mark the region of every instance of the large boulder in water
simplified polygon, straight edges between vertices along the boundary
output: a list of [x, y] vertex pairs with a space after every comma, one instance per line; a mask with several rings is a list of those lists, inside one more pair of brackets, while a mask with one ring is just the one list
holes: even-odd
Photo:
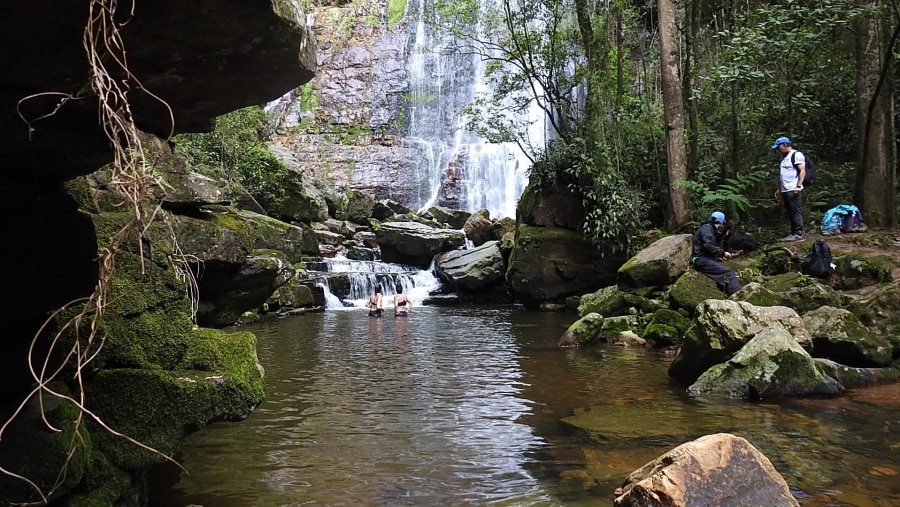
[[686, 507], [706, 505], [735, 505], [785, 507], [799, 506], [798, 502], [792, 495], [788, 485], [769, 460], [747, 440], [727, 433], [720, 433], [705, 436], [679, 446], [668, 452], [629, 475], [614, 502], [615, 507]]
[[515, 244], [509, 260], [506, 275], [507, 285], [519, 301], [529, 309], [538, 308], [542, 302], [559, 302], [570, 296], [581, 295], [615, 283], [616, 271], [621, 262], [615, 259], [602, 258], [591, 244], [581, 233], [568, 229], [547, 227], [519, 226]]
[[462, 247], [465, 243], [465, 233], [459, 230], [434, 228], [418, 222], [409, 221], [405, 222], [388, 222], [381, 224], [376, 233], [376, 240], [380, 246], [383, 261], [393, 263], [419, 267], [424, 269], [429, 267], [437, 254]]

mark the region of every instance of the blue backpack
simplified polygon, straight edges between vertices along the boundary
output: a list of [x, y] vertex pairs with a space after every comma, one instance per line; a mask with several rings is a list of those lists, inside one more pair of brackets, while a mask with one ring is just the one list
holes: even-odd
[[[805, 152], [799, 150], [795, 150], [791, 157], [791, 163], [796, 169], [797, 165], [795, 158], [797, 152], [801, 153], [805, 159], [805, 168], [806, 174], [803, 183], [803, 187], [814, 185], [817, 179], [817, 166], [811, 157]], [[799, 167], [797, 170], [799, 176]]]
[[822, 220], [822, 234], [827, 235], [842, 233], [857, 232], [866, 232], [867, 226], [863, 223], [860, 210], [854, 205], [841, 204], [826, 211]]

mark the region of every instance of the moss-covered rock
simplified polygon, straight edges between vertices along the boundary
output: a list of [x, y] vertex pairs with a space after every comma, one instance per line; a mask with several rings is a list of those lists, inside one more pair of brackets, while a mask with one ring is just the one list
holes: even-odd
[[823, 306], [838, 307], [843, 306], [841, 295], [829, 286], [815, 281], [812, 283], [807, 284], [805, 283], [779, 292], [779, 294], [785, 301], [783, 305], [791, 307], [797, 312], [802, 314]]
[[800, 317], [793, 309], [786, 307], [757, 307], [745, 302], [709, 299], [698, 305], [696, 317], [685, 334], [684, 342], [680, 353], [673, 361], [669, 369], [669, 376], [686, 384], [691, 384], [705, 371], [712, 366], [724, 362], [755, 336], [764, 330], [775, 328], [784, 329], [802, 347], [808, 351], [812, 349], [812, 340]]
[[603, 316], [597, 313], [589, 313], [572, 324], [568, 328], [564, 334], [559, 340], [558, 345], [563, 347], [576, 346], [586, 346], [596, 341], [604, 322]]
[[586, 294], [579, 298], [577, 304], [577, 311], [579, 315], [585, 315], [589, 313], [599, 313], [607, 317], [611, 317], [624, 315], [649, 314], [660, 308], [664, 304], [651, 297], [656, 295], [650, 287], [629, 292], [621, 290], [617, 285], [611, 285], [600, 289], [592, 293]]
[[[175, 454], [182, 439], [188, 434], [211, 422], [222, 420], [242, 420], [264, 397], [263, 377], [255, 355], [255, 336], [250, 332], [227, 333], [220, 330], [198, 329], [190, 337], [189, 346], [179, 367], [172, 370], [126, 369], [106, 369], [99, 372], [86, 386], [90, 405], [106, 426], [166, 455]], [[139, 469], [161, 462], [164, 458], [128, 440], [91, 425], [98, 449], [116, 466], [125, 470]]]
[[874, 334], [883, 338], [892, 344], [894, 358], [900, 357], [900, 281], [894, 281], [850, 302], [845, 307], [859, 318], [862, 323]]
[[784, 295], [773, 291], [761, 284], [756, 282], [752, 282], [742, 287], [741, 291], [735, 293], [731, 298], [735, 300], [748, 302], [756, 306], [788, 306], [790, 300]]
[[657, 347], [666, 347], [682, 343], [684, 334], [691, 324], [691, 319], [687, 316], [687, 312], [683, 310], [679, 311], [668, 309], [661, 309], [654, 312], [650, 320], [643, 330], [642, 337], [651, 342], [652, 346]]
[[505, 276], [507, 286], [527, 308], [536, 308], [543, 302], [561, 302], [568, 296], [585, 293], [603, 286], [613, 285], [615, 281], [615, 271], [619, 264], [614, 260], [602, 258], [580, 232], [559, 228], [520, 226]]
[[[0, 461], [5, 470], [20, 474], [46, 492], [53, 490], [68, 491], [76, 486], [90, 469], [94, 451], [92, 446], [91, 433], [77, 422], [87, 417], [80, 413], [76, 405], [62, 396], [71, 396], [69, 391], [63, 383], [55, 382], [47, 386], [60, 395], [58, 396], [42, 392], [31, 399], [23, 411], [4, 428], [3, 439], [0, 443]], [[34, 489], [24, 481], [2, 472], [0, 476], [0, 497], [5, 505], [29, 502], [40, 504], [40, 497]]]
[[873, 367], [888, 366], [892, 359], [892, 346], [885, 339], [870, 332], [849, 310], [827, 306], [822, 306], [803, 315], [803, 321], [813, 340], [813, 355], [832, 359], [844, 365], [856, 367]]
[[690, 269], [681, 276], [676, 281], [670, 288], [669, 293], [669, 299], [672, 309], [684, 309], [692, 316], [696, 316], [696, 307], [703, 301], [709, 299], [724, 299], [724, 293], [716, 287], [716, 283], [709, 278], [694, 270]]
[[826, 376], [807, 351], [802, 348], [785, 328], [769, 328], [757, 334], [727, 361], [710, 367], [687, 390], [693, 396], [714, 394], [727, 397], [752, 399], [756, 400], [773, 398], [839, 394], [845, 389], [833, 378]]

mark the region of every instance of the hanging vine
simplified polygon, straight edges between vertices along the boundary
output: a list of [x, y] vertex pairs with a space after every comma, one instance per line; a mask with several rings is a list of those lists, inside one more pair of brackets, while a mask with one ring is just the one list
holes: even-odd
[[[88, 297], [70, 302], [52, 314], [33, 337], [28, 356], [28, 367], [35, 383], [34, 387], [0, 428], [0, 438], [29, 402], [36, 399], [40, 407], [43, 424], [53, 432], [62, 432], [48, 419], [45, 409], [45, 395], [69, 402], [78, 409], [68, 453], [53, 485], [44, 490], [29, 478], [0, 466], [0, 473], [22, 480], [35, 490], [42, 500], [33, 504], [45, 504], [64, 482], [67, 468], [83, 441], [82, 429], [87, 418], [110, 433], [176, 464], [173, 459], [146, 445], [109, 427], [88, 408], [85, 394], [83, 373], [86, 367], [103, 349], [105, 337], [98, 329], [106, 309], [109, 287], [114, 273], [117, 252], [135, 231], [142, 238], [160, 208], [145, 213], [143, 205], [151, 190], [163, 184], [147, 162], [141, 142], [140, 131], [136, 128], [129, 100], [129, 92], [138, 90], [155, 98], [168, 109], [168, 105], [143, 87], [129, 69], [124, 42], [120, 31], [134, 16], [134, 1], [124, 11], [116, 0], [90, 0], [88, 17], [83, 35], [83, 44], [88, 63], [89, 85], [77, 94], [46, 93], [41, 96], [59, 96], [56, 107], [47, 114], [33, 118], [25, 118], [21, 112], [21, 104], [39, 95], [28, 96], [19, 101], [21, 117], [32, 133], [36, 121], [54, 114], [71, 101], [96, 98], [100, 122], [110, 142], [112, 157], [109, 186], [124, 198], [132, 217], [98, 253], [98, 279], [93, 293]], [[39, 341], [64, 311], [77, 307], [80, 311], [56, 331], [46, 354], [35, 351]], [[72, 396], [50, 385], [72, 369], [75, 374], [66, 382], [76, 384]], [[196, 313], [196, 282], [190, 270], [178, 269], [179, 277], [188, 281], [188, 291]], [[144, 270], [144, 244], [138, 241], [142, 270]], [[64, 358], [59, 365], [53, 366], [50, 359], [58, 353]], [[64, 342], [62, 338], [67, 332], [75, 336], [74, 340]], [[175, 121], [169, 108], [171, 125]], [[185, 257], [173, 254], [172, 259]]]

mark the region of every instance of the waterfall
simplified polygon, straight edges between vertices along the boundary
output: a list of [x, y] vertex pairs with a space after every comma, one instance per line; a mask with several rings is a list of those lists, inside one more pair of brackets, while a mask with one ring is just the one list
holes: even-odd
[[371, 261], [351, 260], [345, 257], [321, 258], [320, 260], [307, 262], [307, 269], [316, 273], [316, 284], [324, 289], [327, 309], [337, 309], [351, 307], [364, 307], [368, 296], [374, 293], [376, 285], [381, 285], [385, 308], [392, 308], [392, 298], [397, 292], [395, 288], [399, 285], [416, 306], [420, 305], [432, 292], [438, 290], [441, 284], [433, 275], [433, 266], [426, 270], [421, 270], [417, 267]]
[[[415, 186], [420, 212], [434, 205], [448, 205], [440, 200], [448, 191], [449, 181], [459, 185], [457, 207], [470, 210], [487, 209], [493, 218], [515, 217], [516, 203], [527, 182], [527, 170], [531, 162], [515, 143], [489, 143], [474, 133], [466, 130], [461, 111], [481, 93], [488, 91], [488, 85], [484, 78], [486, 61], [478, 55], [458, 51], [462, 43], [448, 36], [435, 33], [426, 21], [427, 10], [434, 7], [424, 0], [418, 0], [416, 11], [407, 13], [415, 16], [413, 42], [408, 64], [410, 87], [408, 106], [409, 130], [408, 141], [419, 149], [420, 160], [415, 169]], [[543, 112], [534, 105], [528, 119], [536, 122], [529, 132], [529, 139], [535, 146], [542, 147], [544, 143]], [[483, 14], [491, 0], [480, 0], [479, 15]]]

